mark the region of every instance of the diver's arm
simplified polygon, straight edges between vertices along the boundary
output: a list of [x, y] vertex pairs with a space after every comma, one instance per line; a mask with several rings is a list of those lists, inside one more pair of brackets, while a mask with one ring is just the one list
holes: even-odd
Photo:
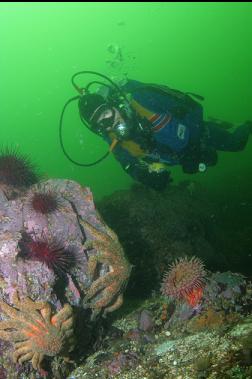
[[147, 164], [143, 164], [136, 158], [132, 156], [125, 150], [120, 147], [118, 147], [114, 150], [114, 154], [116, 158], [120, 163], [124, 170], [126, 172], [134, 179], [149, 187], [150, 187], [156, 190], [164, 190], [166, 187], [172, 180], [169, 172], [165, 170], [160, 172], [150, 172]]
[[169, 172], [165, 170], [161, 172], [149, 172], [147, 167], [135, 166], [133, 167], [129, 167], [127, 171], [130, 175], [143, 184], [158, 191], [163, 191], [172, 180]]

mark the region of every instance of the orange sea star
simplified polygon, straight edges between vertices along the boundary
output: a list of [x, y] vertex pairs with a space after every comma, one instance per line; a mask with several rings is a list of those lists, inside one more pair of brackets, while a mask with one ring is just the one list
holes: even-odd
[[27, 297], [20, 300], [18, 293], [16, 292], [13, 297], [13, 307], [1, 300], [0, 305], [1, 310], [9, 319], [0, 322], [0, 338], [14, 343], [13, 361], [21, 364], [26, 361], [31, 360], [34, 369], [40, 369], [44, 356], [49, 356], [64, 355], [73, 348], [74, 344], [73, 321], [73, 314], [71, 306], [67, 304], [56, 314], [52, 317], [52, 310], [50, 304], [46, 302], [36, 302]]

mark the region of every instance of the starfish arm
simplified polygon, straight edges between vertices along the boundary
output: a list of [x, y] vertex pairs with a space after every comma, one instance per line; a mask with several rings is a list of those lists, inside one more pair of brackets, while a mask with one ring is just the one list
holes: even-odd
[[93, 255], [89, 257], [88, 264], [87, 273], [90, 280], [92, 280], [94, 277], [98, 262], [98, 257], [94, 255]]
[[74, 324], [74, 321], [72, 317], [70, 317], [70, 318], [62, 323], [61, 328], [62, 331], [66, 331], [72, 329]]
[[2, 339], [6, 341], [13, 342], [17, 342], [24, 341], [26, 338], [24, 334], [22, 332], [18, 331], [0, 331], [0, 339]]
[[106, 313], [109, 313], [114, 311], [121, 307], [121, 306], [123, 303], [123, 296], [121, 293], [117, 298], [115, 302], [110, 306], [106, 307], [104, 313], [106, 316]]
[[108, 235], [101, 231], [96, 228], [88, 222], [86, 220], [80, 219], [80, 223], [83, 227], [85, 231], [86, 228], [88, 232], [98, 240], [106, 243], [110, 238]]
[[64, 331], [64, 334], [67, 339], [73, 338], [74, 341], [75, 339], [74, 334], [74, 330], [72, 329], [68, 329]]
[[19, 314], [20, 312], [5, 302], [4, 301], [0, 301], [0, 306], [1, 310], [3, 313], [11, 318], [18, 319]]
[[27, 343], [27, 340], [24, 340], [20, 342], [15, 342], [14, 346], [16, 350], [17, 349], [21, 349], [20, 348], [28, 346], [31, 347], [31, 345], [28, 341]]
[[24, 311], [28, 309], [31, 311], [40, 311], [44, 309], [48, 309], [47, 310], [51, 309], [50, 304], [46, 302], [34, 301], [28, 297], [23, 299], [19, 307], [20, 310]]
[[70, 319], [72, 322], [73, 320], [73, 310], [70, 304], [65, 304], [61, 310], [51, 318], [51, 324], [57, 326], [57, 327], [66, 321]]
[[23, 355], [25, 355], [32, 352], [31, 351], [31, 350], [29, 346], [25, 345], [15, 350], [15, 352], [13, 354], [13, 358], [14, 362], [18, 362], [19, 358]]
[[5, 341], [12, 342], [13, 340], [13, 336], [15, 332], [0, 331], [0, 339], [1, 339]]
[[113, 300], [115, 296], [116, 292], [117, 293], [118, 286], [117, 282], [106, 287], [103, 292], [102, 297], [102, 298], [92, 303], [94, 304], [90, 307], [99, 308], [101, 309], [107, 307]]
[[16, 361], [14, 360], [15, 363], [17, 363], [21, 364], [26, 361], [31, 359], [33, 357], [33, 353], [31, 352], [28, 353], [22, 356]]
[[19, 322], [21, 321], [11, 320], [7, 320], [9, 321], [0, 321], [0, 330], [12, 329], [16, 329], [17, 330], [21, 328], [19, 327], [23, 325], [23, 324]]
[[106, 230], [106, 231], [110, 238], [116, 242], [119, 241], [118, 238], [117, 234], [110, 228], [105, 224], [104, 225], [104, 226]]
[[47, 325], [48, 323], [48, 326], [51, 322], [51, 317], [52, 311], [50, 306], [47, 302], [46, 307], [41, 308], [41, 314]]
[[35, 353], [32, 358], [32, 365], [35, 370], [38, 370], [41, 366], [42, 360], [43, 362], [44, 355], [39, 353]]
[[91, 286], [88, 290], [85, 296], [84, 301], [88, 301], [89, 299], [93, 297], [101, 290], [105, 288], [106, 288], [107, 285], [113, 281], [114, 277], [113, 278], [113, 273], [109, 273], [99, 278], [94, 282], [93, 282]]

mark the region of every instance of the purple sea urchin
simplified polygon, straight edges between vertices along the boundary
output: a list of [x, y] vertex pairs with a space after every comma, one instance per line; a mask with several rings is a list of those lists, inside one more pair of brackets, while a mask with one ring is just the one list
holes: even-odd
[[165, 273], [161, 289], [162, 294], [178, 300], [183, 299], [187, 301], [191, 305], [196, 305], [197, 301], [199, 301], [202, 295], [202, 290], [204, 286], [204, 281], [206, 273], [204, 269], [203, 262], [199, 258], [195, 257], [184, 257], [177, 260], [171, 264], [169, 270]]
[[15, 149], [5, 148], [0, 153], [0, 184], [9, 185], [15, 187], [28, 187], [34, 183], [38, 182], [38, 176], [35, 171], [34, 167], [30, 161], [29, 158], [17, 152]]

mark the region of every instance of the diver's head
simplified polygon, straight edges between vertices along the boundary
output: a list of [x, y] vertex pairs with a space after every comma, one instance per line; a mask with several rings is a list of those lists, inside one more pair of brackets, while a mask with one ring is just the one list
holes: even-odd
[[82, 96], [81, 95], [79, 102], [79, 109], [81, 117], [88, 125], [91, 129], [93, 129], [94, 121], [95, 121], [94, 117], [97, 113], [98, 115], [98, 111], [104, 104], [105, 106], [106, 102], [104, 98], [100, 95], [96, 94], [86, 94]]
[[119, 106], [114, 105], [107, 102], [101, 95], [95, 94], [88, 94], [81, 97], [79, 102], [79, 106], [80, 114], [82, 118], [88, 125], [92, 131], [98, 134], [103, 136], [110, 132], [114, 132], [118, 140], [119, 139], [123, 139], [129, 136], [131, 122], [123, 113]]

